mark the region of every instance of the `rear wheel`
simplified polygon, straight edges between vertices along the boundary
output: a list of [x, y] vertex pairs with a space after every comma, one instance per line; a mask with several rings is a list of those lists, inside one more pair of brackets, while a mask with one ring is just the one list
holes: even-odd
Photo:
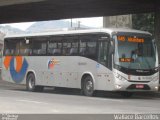
[[94, 92], [94, 85], [93, 80], [91, 76], [88, 76], [84, 78], [83, 82], [82, 91], [85, 96], [93, 96]]
[[42, 86], [36, 86], [35, 83], [35, 75], [32, 73], [30, 73], [27, 77], [26, 83], [26, 87], [28, 91], [37, 92], [42, 92], [44, 87]]

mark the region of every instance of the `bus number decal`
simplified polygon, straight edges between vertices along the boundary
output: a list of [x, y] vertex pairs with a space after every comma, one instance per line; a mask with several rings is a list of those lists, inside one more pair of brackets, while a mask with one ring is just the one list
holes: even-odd
[[[26, 72], [28, 68], [28, 63], [25, 58], [23, 60], [22, 56], [18, 56], [14, 57], [10, 56], [6, 56], [4, 60], [4, 65], [7, 70], [8, 70], [9, 67], [10, 69], [10, 73], [13, 81], [17, 83], [23, 82], [21, 81], [24, 79]], [[14, 65], [15, 67], [15, 62], [14, 62], [15, 60], [16, 58], [16, 69], [15, 69]]]

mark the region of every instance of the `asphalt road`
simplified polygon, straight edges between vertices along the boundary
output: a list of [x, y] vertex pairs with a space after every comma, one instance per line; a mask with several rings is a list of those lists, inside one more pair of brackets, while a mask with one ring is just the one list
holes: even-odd
[[109, 93], [103, 93], [106, 95], [101, 95], [101, 94], [95, 97], [88, 97], [80, 95], [77, 91], [72, 92], [72, 90], [66, 90], [66, 89], [55, 91], [51, 89], [47, 89], [43, 92], [42, 93], [30, 92], [25, 91], [25, 86], [20, 86], [6, 83], [0, 82], [0, 113], [16, 113], [21, 114], [25, 113], [30, 114], [71, 114], [75, 113], [76, 114], [107, 114], [114, 113], [112, 114], [119, 113], [135, 114], [152, 113], [159, 113], [160, 115], [160, 99], [158, 96], [154, 95], [148, 95], [148, 96], [140, 94], [127, 99], [120, 97], [120, 96]]

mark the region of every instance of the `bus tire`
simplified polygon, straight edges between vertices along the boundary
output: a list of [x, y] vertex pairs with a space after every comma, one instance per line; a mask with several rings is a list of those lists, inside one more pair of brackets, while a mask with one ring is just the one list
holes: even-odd
[[125, 98], [129, 98], [132, 97], [133, 93], [131, 92], [121, 92], [121, 96]]
[[85, 77], [82, 84], [83, 84], [82, 89], [82, 93], [86, 96], [93, 96], [94, 92], [94, 85], [92, 77], [88, 75], [88, 76]]
[[35, 83], [35, 75], [33, 73], [29, 73], [31, 74], [27, 75], [26, 86], [27, 90], [33, 92], [42, 92], [44, 87], [42, 86], [36, 86]]

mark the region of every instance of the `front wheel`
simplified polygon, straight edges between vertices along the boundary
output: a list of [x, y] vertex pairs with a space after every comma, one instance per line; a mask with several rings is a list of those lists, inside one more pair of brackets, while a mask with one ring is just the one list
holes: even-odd
[[26, 87], [28, 91], [37, 92], [42, 92], [44, 87], [42, 86], [36, 86], [35, 83], [35, 77], [33, 73], [30, 73], [27, 77], [26, 83]]
[[83, 83], [82, 90], [84, 95], [87, 96], [93, 96], [94, 90], [94, 85], [93, 80], [91, 76], [88, 76], [84, 78]]

